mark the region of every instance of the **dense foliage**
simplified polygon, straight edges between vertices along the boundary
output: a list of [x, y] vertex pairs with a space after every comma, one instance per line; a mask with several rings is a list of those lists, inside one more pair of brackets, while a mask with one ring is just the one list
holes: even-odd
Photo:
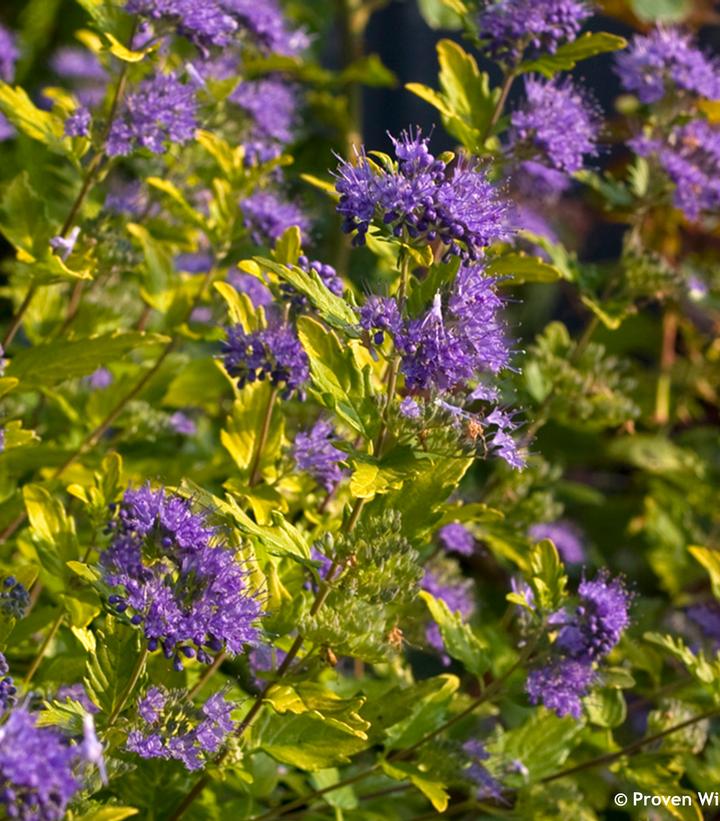
[[[428, 24], [454, 31], [438, 43], [438, 86], [408, 85], [439, 120], [432, 136], [411, 123], [380, 149], [362, 144], [362, 88], [395, 82], [378, 57], [363, 54], [364, 32], [383, 0], [164, 0], [31, 0], [3, 6], [0, 27], [0, 222], [4, 307], [0, 400], [0, 814], [18, 819], [239, 818], [417, 819], [441, 815], [530, 819], [648, 817], [639, 795], [660, 798], [653, 817], [702, 818], [697, 793], [717, 789], [720, 748], [711, 731], [720, 714], [719, 406], [720, 62], [696, 40], [704, 3], [607, 3], [631, 33], [628, 39], [598, 30], [597, 8], [582, 0], [420, 0]], [[572, 69], [586, 60], [623, 87], [612, 111], [604, 111]], [[323, 43], [342, 36], [343, 67], [323, 67]]]

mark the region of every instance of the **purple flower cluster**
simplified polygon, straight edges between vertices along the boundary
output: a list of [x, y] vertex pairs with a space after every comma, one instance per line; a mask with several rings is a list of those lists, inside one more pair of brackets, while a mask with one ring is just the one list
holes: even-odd
[[345, 286], [342, 279], [337, 273], [336, 269], [330, 265], [317, 260], [309, 260], [307, 256], [301, 255], [298, 260], [298, 265], [307, 273], [313, 272], [317, 274], [329, 290], [337, 296], [342, 296], [345, 290]]
[[569, 714], [578, 719], [581, 713], [581, 700], [595, 679], [594, 664], [606, 656], [618, 642], [629, 623], [630, 595], [620, 579], [611, 579], [607, 572], [601, 572], [594, 580], [582, 582], [578, 588], [579, 602], [573, 614], [561, 611], [553, 615], [551, 622], [560, 630], [554, 646], [557, 653], [547, 665], [531, 670], [525, 687], [532, 704], [541, 702], [561, 716]]
[[344, 218], [343, 230], [347, 233], [356, 232], [355, 245], [362, 245], [373, 220], [395, 236], [411, 242], [426, 243], [440, 241], [446, 248], [446, 256], [456, 255], [468, 260], [478, 259], [483, 249], [505, 235], [506, 206], [476, 160], [463, 155], [450, 163], [435, 158], [428, 149], [429, 140], [418, 133], [404, 132], [399, 139], [393, 139], [397, 161], [384, 168], [368, 158], [364, 151], [356, 153], [356, 163], [342, 161], [336, 173], [336, 189], [340, 196], [337, 210]]
[[389, 333], [394, 339], [401, 331], [403, 323], [399, 308], [396, 300], [390, 297], [373, 296], [369, 297], [359, 311], [360, 327], [372, 335], [372, 341], [377, 345], [381, 345], [384, 340], [385, 333]]
[[477, 787], [476, 798], [481, 801], [491, 797], [499, 801], [502, 797], [502, 786], [489, 772], [483, 763], [490, 757], [483, 743], [474, 739], [466, 742], [463, 746], [463, 751], [471, 763], [464, 772], [465, 777]]
[[576, 38], [585, 21], [592, 15], [592, 6], [583, 0], [494, 0], [489, 0], [481, 10], [477, 20], [479, 37], [488, 41], [491, 54], [497, 58], [518, 62], [529, 48], [534, 52], [555, 52], [560, 44]]
[[[478, 439], [485, 456], [493, 456], [503, 459], [512, 469], [523, 470], [527, 464], [525, 458], [512, 435], [518, 426], [513, 419], [513, 415], [497, 406], [482, 414], [469, 412], [458, 406], [453, 405], [438, 398], [435, 403], [449, 414], [455, 426], [463, 429], [468, 438], [475, 443]], [[472, 399], [481, 399], [485, 401], [497, 401], [497, 393], [494, 389], [481, 385], [468, 397]]]
[[571, 522], [560, 520], [549, 523], [539, 523], [530, 527], [528, 534], [533, 540], [538, 541], [548, 539], [552, 541], [557, 549], [563, 561], [573, 564], [583, 563], [585, 556], [582, 534], [578, 528]]
[[240, 293], [246, 293], [255, 307], [265, 307], [270, 306], [273, 302], [273, 297], [268, 287], [257, 277], [233, 268], [228, 274], [228, 282]]
[[504, 304], [496, 289], [496, 279], [486, 276], [481, 266], [461, 266], [445, 309], [440, 293], [436, 294], [432, 307], [424, 316], [410, 320], [396, 338], [396, 345], [402, 356], [402, 369], [407, 387], [411, 392], [432, 389], [447, 391], [462, 387], [482, 373], [497, 373], [509, 364], [510, 353], [500, 312]]
[[14, 705], [17, 689], [12, 678], [8, 675], [9, 671], [9, 667], [6, 659], [2, 652], [0, 652], [0, 718], [9, 709]]
[[195, 0], [127, 0], [125, 8], [128, 12], [141, 15], [151, 20], [166, 21], [176, 26], [177, 32], [188, 39], [204, 51], [213, 46], [220, 47], [228, 46], [236, 38], [243, 35], [254, 45], [264, 50], [289, 55], [297, 54], [307, 46], [307, 37], [301, 32], [293, 31], [288, 25], [276, 0], [264, 0], [260, 3], [249, 0], [205, 0], [201, 4]]
[[53, 56], [50, 61], [51, 68], [58, 75], [69, 82], [75, 95], [83, 106], [92, 108], [97, 106], [103, 101], [107, 88], [108, 75], [95, 54], [85, 49], [74, 47], [61, 47]]
[[127, 490], [109, 529], [113, 536], [111, 544], [101, 557], [105, 583], [117, 590], [108, 601], [116, 612], [126, 614], [132, 623], [142, 627], [151, 652], [161, 648], [179, 671], [183, 668], [182, 658], [197, 657], [202, 663], [211, 663], [214, 654], [224, 651], [232, 655], [241, 652], [246, 644], [258, 639], [255, 623], [262, 614], [260, 603], [248, 590], [246, 570], [237, 562], [233, 551], [224, 545], [204, 513], [195, 513], [187, 500], [147, 486]]
[[278, 77], [269, 77], [258, 80], [247, 80], [240, 83], [230, 96], [230, 100], [238, 105], [251, 118], [251, 125], [248, 136], [244, 141], [246, 152], [251, 161], [267, 162], [279, 156], [283, 148], [293, 140], [293, 130], [297, 119], [298, 99], [298, 92], [295, 86]]
[[30, 600], [29, 592], [23, 584], [19, 582], [12, 576], [8, 576], [3, 581], [0, 591], [0, 614], [16, 619], [20, 619], [24, 617], [29, 606]]
[[194, 87], [179, 80], [175, 73], [155, 75], [145, 80], [131, 93], [127, 95], [122, 112], [113, 123], [108, 137], [106, 149], [109, 156], [126, 156], [136, 149], [146, 149], [156, 154], [165, 153], [168, 143], [184, 144], [194, 139], [197, 128], [197, 104]]
[[623, 85], [627, 90], [636, 94], [643, 103], [649, 104], [660, 101], [667, 94], [680, 90], [713, 100], [720, 99], [720, 62], [708, 56], [693, 43], [691, 35], [674, 28], [658, 28], [646, 35], [635, 35], [629, 48], [619, 53], [616, 59], [617, 70]]
[[267, 379], [274, 385], [283, 388], [283, 395], [288, 396], [294, 391], [301, 389], [309, 377], [309, 365], [307, 356], [294, 331], [289, 325], [282, 324], [269, 327], [249, 334], [239, 325], [231, 327], [227, 330], [227, 338], [223, 345], [224, 364], [230, 376], [237, 378], [239, 387]]
[[[15, 70], [15, 65], [20, 55], [14, 36], [10, 31], [0, 24], [0, 80], [6, 83], [10, 83], [14, 80]], [[1, 142], [14, 136], [15, 132], [13, 128], [3, 114], [0, 112], [0, 142]]]
[[199, 710], [189, 707], [183, 698], [184, 694], [174, 694], [152, 686], [138, 704], [138, 713], [144, 724], [143, 729], [130, 731], [127, 741], [128, 749], [145, 759], [179, 760], [189, 771], [201, 769], [213, 754], [217, 753], [234, 727], [231, 715], [233, 704], [226, 701], [222, 693], [214, 693]]
[[446, 552], [465, 556], [469, 556], [473, 555], [475, 548], [475, 539], [472, 533], [461, 523], [455, 522], [443, 526], [438, 532], [438, 537], [441, 544]]
[[11, 711], [5, 723], [0, 728], [0, 806], [3, 806], [8, 817], [25, 821], [58, 821], [64, 817], [68, 803], [80, 788], [80, 784], [73, 773], [73, 766], [78, 757], [78, 750], [68, 745], [63, 737], [54, 728], [37, 726], [36, 717], [25, 707], [17, 707]]
[[64, 128], [65, 135], [71, 137], [89, 137], [91, 121], [91, 116], [90, 112], [87, 108], [80, 106], [67, 117]]
[[519, 167], [519, 175], [528, 174], [535, 185], [552, 192], [565, 190], [572, 174], [582, 169], [585, 158], [596, 154], [599, 119], [594, 105], [583, 90], [569, 79], [545, 81], [532, 76], [525, 81], [526, 101], [511, 117], [510, 148]]
[[292, 455], [299, 469], [308, 473], [329, 493], [342, 479], [344, 474], [339, 465], [345, 458], [345, 454], [334, 446], [333, 442], [337, 441], [333, 427], [328, 421], [320, 419], [309, 431], [298, 433], [293, 444]]
[[634, 139], [629, 145], [641, 156], [655, 156], [675, 187], [674, 202], [690, 221], [695, 221], [705, 212], [712, 213], [720, 207], [720, 127], [703, 120], [697, 119], [674, 127], [666, 140], [650, 139], [643, 137]]
[[241, 209], [245, 218], [247, 228], [253, 241], [258, 245], [271, 244], [279, 239], [287, 229], [295, 226], [299, 227], [303, 235], [307, 235], [310, 228], [310, 221], [298, 205], [285, 199], [279, 194], [273, 191], [261, 190], [244, 199], [240, 204]]
[[[447, 572], [444, 568], [436, 569], [426, 568], [421, 585], [422, 589], [427, 591], [434, 597], [445, 602], [451, 612], [459, 612], [465, 621], [472, 616], [475, 610], [474, 589], [473, 580], [464, 578], [458, 574]], [[429, 645], [441, 654], [443, 662], [446, 666], [450, 664], [450, 658], [444, 653], [444, 643], [438, 625], [434, 623], [428, 626], [426, 630], [426, 639]]]

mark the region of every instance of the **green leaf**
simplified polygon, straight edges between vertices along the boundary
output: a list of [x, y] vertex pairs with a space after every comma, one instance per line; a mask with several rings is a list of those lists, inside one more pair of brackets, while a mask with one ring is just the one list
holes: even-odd
[[554, 282], [564, 277], [562, 270], [538, 257], [533, 257], [521, 252], [514, 252], [505, 254], [490, 261], [487, 267], [488, 274], [500, 277], [509, 277], [507, 284], [514, 285], [528, 282], [549, 283]]
[[459, 612], [452, 613], [445, 601], [436, 598], [426, 591], [421, 591], [420, 596], [427, 606], [433, 619], [439, 627], [445, 649], [451, 657], [463, 663], [466, 669], [477, 676], [481, 676], [489, 667], [489, 660], [487, 656], [487, 647], [473, 632], [469, 625], [465, 624]]
[[583, 727], [583, 723], [568, 716], [561, 718], [551, 712], [541, 709], [533, 714], [527, 722], [506, 732], [500, 731], [496, 737], [487, 743], [487, 749], [492, 757], [503, 763], [514, 760], [520, 760], [528, 772], [527, 776], [511, 775], [508, 780], [508, 786], [524, 786], [526, 779], [531, 783], [536, 782], [558, 771], [571, 753], [575, 742]]
[[354, 329], [358, 326], [358, 316], [347, 301], [331, 292], [315, 270], [308, 273], [295, 265], [282, 265], [263, 258], [256, 258], [257, 263], [262, 267], [268, 269], [308, 298], [316, 309], [323, 320], [332, 326], [355, 335], [359, 335]]
[[640, 20], [651, 23], [679, 23], [692, 13], [693, 6], [691, 0], [630, 0], [631, 9]]
[[[352, 785], [346, 785], [326, 793], [322, 796], [324, 801], [330, 806], [340, 810], [352, 810], [358, 808], [358, 800]], [[310, 782], [317, 791], [331, 787], [340, 781], [340, 774], [338, 768], [332, 767], [313, 772], [309, 777]]]
[[431, 28], [449, 30], [462, 28], [462, 18], [457, 9], [457, 3], [453, 3], [452, 0], [418, 0], [419, 9], [424, 19]]
[[619, 726], [625, 721], [627, 714], [627, 707], [621, 691], [615, 688], [603, 688], [595, 690], [582, 701], [590, 722], [600, 727], [611, 728]]
[[385, 774], [394, 779], [400, 781], [409, 780], [431, 803], [437, 812], [442, 813], [448, 808], [449, 796], [444, 784], [432, 779], [431, 775], [423, 772], [414, 764], [403, 762], [396, 762], [390, 763], [386, 760], [381, 760], [380, 765]]
[[96, 808], [88, 811], [81, 816], [73, 817], [73, 821], [122, 821], [127, 818], [137, 815], [139, 810], [133, 807], [115, 806], [105, 806]]
[[358, 712], [366, 702], [364, 697], [343, 698], [320, 684], [311, 682], [304, 682], [293, 686], [279, 683], [273, 686], [266, 695], [266, 700], [279, 715], [290, 713], [296, 715], [309, 714], [323, 721], [328, 725], [364, 740], [368, 739], [367, 731], [371, 725]]
[[162, 313], [167, 312], [174, 298], [175, 274], [173, 256], [169, 247], [155, 239], [145, 227], [131, 223], [127, 227], [127, 232], [137, 240], [143, 252], [145, 259], [145, 271], [147, 275], [143, 277], [142, 295], [149, 305]]
[[712, 685], [716, 695], [720, 690], [720, 660], [717, 656], [712, 662], [708, 660], [702, 650], [696, 654], [689, 648], [681, 638], [650, 632], [644, 634], [643, 638], [647, 641], [662, 648], [673, 657], [681, 662], [687, 669], [689, 673], [701, 683], [705, 685]]
[[414, 687], [408, 696], [412, 711], [410, 715], [386, 729], [386, 749], [402, 749], [413, 745], [430, 732], [440, 727], [445, 719], [447, 708], [458, 688], [460, 683], [456, 676], [447, 674], [425, 680]]
[[537, 72], [543, 74], [547, 77], [551, 77], [559, 71], [571, 71], [578, 62], [597, 55], [626, 48], [628, 42], [622, 37], [604, 32], [591, 33], [587, 32], [575, 40], [559, 47], [554, 54], [544, 54], [538, 59], [522, 63], [519, 69], [519, 73]]
[[336, 413], [354, 430], [368, 440], [373, 439], [379, 428], [379, 413], [377, 404], [373, 398], [370, 380], [370, 365], [361, 366], [353, 344], [343, 345], [335, 334], [310, 317], [302, 316], [297, 323], [299, 338], [309, 358], [313, 385], [322, 404]]
[[110, 334], [69, 341], [58, 341], [21, 350], [13, 359], [7, 370], [8, 375], [17, 378], [20, 382], [18, 390], [35, 390], [40, 387], [58, 384], [67, 380], [89, 375], [101, 366], [122, 359], [130, 352], [139, 347], [166, 343], [169, 338], [155, 334], [140, 332], [115, 332]]
[[69, 575], [66, 562], [79, 559], [79, 548], [73, 519], [67, 516], [63, 505], [44, 486], [37, 484], [28, 484], [23, 487], [23, 497], [33, 539], [44, 570], [49, 574], [55, 586], [60, 586], [63, 579]]
[[105, 626], [97, 631], [97, 652], [87, 658], [84, 682], [89, 696], [108, 718], [118, 706], [119, 707], [125, 697], [133, 679], [135, 668], [140, 656], [140, 634], [138, 630], [120, 622], [111, 616], [107, 616]]
[[[255, 453], [263, 422], [273, 388], [268, 382], [257, 382], [246, 386], [241, 390], [233, 405], [232, 414], [227, 420], [225, 428], [221, 432], [221, 442], [230, 454], [240, 470], [244, 472], [248, 471]], [[284, 434], [284, 416], [275, 408], [275, 421], [271, 426], [269, 436], [263, 449], [260, 467], [264, 469], [274, 465], [280, 453]]]
[[368, 742], [355, 734], [346, 732], [331, 724], [308, 713], [296, 715], [281, 715], [268, 711], [264, 720], [253, 726], [253, 736], [256, 745], [279, 762], [291, 765], [308, 772], [326, 769], [335, 765], [349, 763], [352, 757], [368, 747]]

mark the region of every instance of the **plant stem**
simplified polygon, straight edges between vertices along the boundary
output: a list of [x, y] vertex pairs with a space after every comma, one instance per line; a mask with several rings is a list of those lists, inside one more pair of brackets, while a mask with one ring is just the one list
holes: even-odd
[[26, 312], [28, 310], [37, 290], [37, 285], [31, 285], [21, 305], [13, 318], [3, 339], [2, 346], [5, 350], [11, 344], [22, 324], [23, 319]]
[[34, 677], [50, 644], [57, 633], [64, 619], [64, 612], [61, 612], [56, 618], [38, 650], [24, 679], [24, 684], [26, 688]]
[[267, 443], [270, 430], [273, 411], [279, 392], [278, 387], [272, 387], [264, 414], [258, 439], [256, 445], [249, 472], [249, 486], [253, 487], [258, 484], [261, 478], [261, 463], [263, 452]]
[[515, 70], [506, 70], [501, 89], [501, 93], [480, 144], [483, 145], [489, 139], [503, 112], [516, 76]]
[[660, 357], [660, 373], [657, 384], [654, 420], [658, 426], [667, 425], [670, 419], [672, 376], [672, 371], [675, 361], [678, 326], [678, 315], [673, 309], [667, 309], [663, 315], [662, 330], [662, 345]]
[[698, 715], [657, 733], [634, 742], [618, 751], [606, 754], [568, 768], [543, 779], [541, 783], [547, 783], [589, 769], [611, 763], [627, 755], [631, 755], [646, 746], [652, 743], [702, 721], [720, 715], [720, 707]]
[[185, 700], [190, 701], [197, 695], [217, 671], [225, 660], [227, 656], [226, 651], [221, 651], [216, 657], [213, 662], [194, 686], [185, 696]]
[[137, 684], [144, 669], [149, 653], [147, 646], [144, 646], [138, 658], [130, 680], [119, 702], [112, 712], [108, 721], [107, 730], [113, 726], [125, 707]]

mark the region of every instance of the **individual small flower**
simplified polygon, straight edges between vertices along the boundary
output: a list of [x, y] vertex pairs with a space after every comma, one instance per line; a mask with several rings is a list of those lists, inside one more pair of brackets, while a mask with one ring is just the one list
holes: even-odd
[[195, 513], [187, 499], [145, 486], [136, 490], [128, 489], [109, 527], [112, 537], [110, 545], [101, 555], [104, 583], [115, 590], [108, 600], [111, 607], [142, 629], [151, 652], [160, 648], [177, 670], [183, 669], [183, 658], [195, 658], [204, 663], [210, 663], [214, 655], [224, 651], [230, 655], [236, 655], [257, 638], [256, 622], [262, 614], [260, 602], [249, 590], [247, 570], [237, 561], [233, 550], [223, 543], [218, 532], [209, 524], [206, 513]]
[[[582, 169], [585, 159], [597, 153], [597, 140], [600, 123], [595, 106], [584, 91], [570, 79], [547, 81], [531, 76], [525, 82], [526, 101], [511, 115], [510, 148], [518, 167], [517, 176], [531, 175], [535, 189], [539, 184], [552, 192], [564, 189], [569, 184], [571, 175]], [[520, 187], [526, 189], [530, 187], [520, 179]]]
[[106, 367], [100, 367], [84, 380], [91, 390], [103, 390], [110, 386], [113, 382], [113, 375]]
[[470, 761], [469, 765], [462, 774], [477, 787], [477, 799], [481, 801], [488, 798], [502, 799], [502, 786], [489, 772], [483, 763], [490, 757], [483, 743], [474, 739], [466, 742], [463, 746], [463, 751]]
[[194, 420], [181, 411], [177, 411], [171, 415], [168, 421], [171, 428], [174, 432], [184, 436], [194, 436], [197, 432], [197, 426]]
[[632, 140], [630, 146], [641, 156], [655, 156], [675, 187], [674, 194], [674, 203], [690, 221], [697, 221], [703, 213], [714, 213], [720, 206], [720, 128], [704, 120], [697, 119], [674, 127], [666, 140], [652, 139], [642, 137]]
[[569, 657], [591, 661], [596, 661], [607, 655], [618, 642], [630, 622], [629, 609], [631, 598], [622, 581], [618, 578], [612, 579], [607, 572], [601, 572], [593, 581], [583, 580], [578, 589], [580, 601], [570, 622], [561, 629], [555, 646]]
[[294, 331], [290, 326], [281, 324], [268, 327], [252, 333], [246, 333], [240, 324], [227, 329], [227, 338], [223, 345], [224, 364], [230, 376], [237, 378], [239, 387], [267, 379], [275, 386], [282, 388], [283, 395], [288, 396], [293, 392], [302, 388], [309, 378], [309, 364], [307, 356]]
[[328, 421], [320, 419], [309, 431], [298, 433], [293, 444], [292, 455], [299, 469], [308, 473], [329, 493], [342, 480], [344, 473], [339, 465], [345, 458], [345, 454], [334, 446], [333, 442], [337, 440], [333, 427]]
[[71, 85], [73, 93], [84, 107], [94, 108], [102, 103], [107, 89], [108, 75], [96, 55], [87, 49], [70, 46], [59, 48], [50, 59], [50, 65], [53, 71]]
[[417, 132], [407, 131], [393, 141], [397, 160], [392, 167], [381, 166], [370, 160], [364, 150], [356, 151], [354, 163], [341, 161], [336, 173], [336, 190], [340, 196], [337, 210], [344, 217], [343, 230], [347, 233], [355, 233], [354, 244], [362, 245], [373, 221], [393, 235], [413, 243], [429, 243], [438, 240], [445, 246], [445, 256], [457, 255], [467, 260], [479, 259], [482, 249], [505, 235], [506, 206], [477, 160], [462, 155], [451, 165], [434, 157], [429, 150], [429, 140]]
[[37, 726], [36, 716], [24, 706], [11, 710], [6, 721], [0, 728], [0, 806], [4, 807], [7, 816], [25, 821], [60, 821], [65, 815], [67, 806], [81, 786], [73, 772], [73, 766], [78, 758], [78, 749], [70, 746], [55, 728]]
[[258, 245], [271, 244], [278, 240], [287, 229], [296, 226], [300, 229], [304, 237], [310, 231], [310, 222], [307, 216], [298, 205], [282, 198], [278, 193], [266, 190], [256, 192], [241, 202], [240, 206], [246, 221], [247, 228], [253, 241]]
[[596, 674], [588, 661], [569, 658], [554, 659], [548, 664], [530, 671], [526, 683], [526, 691], [532, 704], [541, 703], [561, 716], [569, 715], [576, 719], [580, 718], [582, 711], [581, 699], [585, 696], [596, 679]]
[[138, 704], [138, 712], [143, 723], [141, 729], [131, 731], [127, 740], [127, 748], [145, 759], [157, 758], [180, 761], [190, 772], [202, 768], [221, 747], [235, 727], [230, 715], [234, 706], [219, 692], [211, 696], [200, 710], [188, 704], [182, 693], [168, 692], [153, 686]]
[[154, 75], [140, 83], [136, 90], [127, 95], [120, 115], [114, 120], [107, 139], [106, 151], [109, 156], [126, 156], [136, 149], [146, 149], [155, 154], [165, 153], [168, 143], [184, 144], [194, 139], [197, 128], [197, 102], [194, 87], [180, 81], [175, 73]]
[[473, 535], [465, 526], [458, 522], [444, 525], [438, 532], [438, 537], [441, 544], [446, 552], [465, 556], [469, 556], [473, 554], [475, 549], [475, 539]]
[[[437, 599], [444, 601], [452, 613], [459, 612], [463, 619], [467, 620], [472, 616], [475, 610], [474, 585], [471, 579], [462, 578], [455, 566], [451, 565], [434, 568], [426, 568], [422, 582], [421, 587]], [[440, 653], [443, 661], [446, 666], [450, 664], [450, 658], [444, 653], [445, 648], [441, 633], [437, 624], [433, 623], [426, 630], [426, 637], [428, 644]]]
[[626, 90], [636, 94], [641, 102], [648, 104], [660, 101], [668, 94], [674, 94], [679, 90], [712, 100], [720, 99], [720, 62], [706, 54], [693, 43], [692, 36], [675, 28], [660, 27], [645, 35], [635, 35], [628, 49], [619, 53], [616, 58], [617, 71]]
[[83, 716], [83, 737], [81, 749], [83, 760], [97, 767], [103, 784], [107, 786], [108, 780], [104, 756], [104, 748], [97, 736], [93, 717], [90, 712], [86, 712]]
[[479, 37], [488, 41], [491, 55], [518, 63], [526, 51], [554, 53], [562, 43], [576, 38], [585, 21], [592, 15], [592, 5], [582, 0], [496, 0], [483, 3], [477, 20]]
[[389, 333], [394, 338], [401, 330], [403, 324], [397, 301], [391, 297], [370, 296], [360, 310], [360, 327], [371, 334], [373, 342], [377, 345], [381, 345], [384, 340], [385, 333]]
[[91, 117], [90, 111], [86, 108], [81, 106], [71, 113], [65, 121], [64, 130], [65, 135], [71, 137], [88, 137], [90, 133]]
[[4, 655], [0, 651], [0, 718], [9, 709], [14, 705], [17, 691], [12, 678], [8, 675], [9, 671], [9, 666]]
[[12, 576], [9, 576], [4, 579], [0, 588], [0, 613], [6, 616], [16, 619], [21, 619], [25, 616], [30, 603], [30, 596], [26, 587]]
[[407, 419], [416, 420], [420, 418], [422, 414], [422, 409], [415, 400], [410, 397], [405, 397], [401, 402], [399, 408], [400, 414]]
[[530, 527], [528, 534], [533, 540], [538, 541], [549, 539], [554, 543], [563, 561], [572, 564], [582, 563], [585, 559], [585, 553], [582, 534], [578, 528], [571, 522], [560, 520], [555, 522], [534, 524]]
[[66, 261], [72, 253], [77, 242], [80, 232], [80, 228], [76, 225], [67, 236], [56, 236], [51, 239], [49, 243], [51, 247], [62, 260]]

